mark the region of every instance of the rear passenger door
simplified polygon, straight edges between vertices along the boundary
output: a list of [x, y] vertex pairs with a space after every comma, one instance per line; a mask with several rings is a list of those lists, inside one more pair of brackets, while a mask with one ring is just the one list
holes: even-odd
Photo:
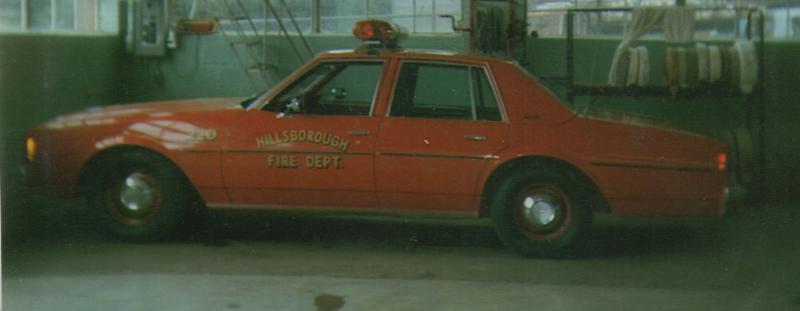
[[497, 152], [507, 145], [508, 129], [501, 103], [488, 69], [484, 66], [437, 62], [403, 61], [399, 64], [392, 98], [387, 115], [382, 119], [375, 154], [375, 174], [379, 203], [382, 208], [397, 209], [450, 210], [472, 211], [478, 207], [478, 178]]

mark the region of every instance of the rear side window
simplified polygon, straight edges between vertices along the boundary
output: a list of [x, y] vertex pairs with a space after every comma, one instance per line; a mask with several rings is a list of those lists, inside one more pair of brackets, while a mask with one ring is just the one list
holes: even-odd
[[398, 117], [444, 119], [502, 121], [502, 119], [496, 96], [484, 69], [479, 67], [460, 65], [404, 62], [401, 67], [395, 89], [389, 116]]

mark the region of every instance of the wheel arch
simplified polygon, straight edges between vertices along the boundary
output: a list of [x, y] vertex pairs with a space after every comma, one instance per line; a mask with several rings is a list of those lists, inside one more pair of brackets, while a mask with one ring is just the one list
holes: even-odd
[[491, 202], [501, 180], [513, 174], [516, 168], [521, 168], [539, 166], [547, 166], [554, 167], [558, 170], [563, 172], [576, 182], [581, 185], [581, 191], [588, 194], [589, 203], [593, 212], [610, 213], [611, 211], [608, 202], [594, 181], [585, 173], [576, 166], [566, 161], [557, 158], [546, 156], [521, 156], [507, 161], [496, 167], [486, 180], [483, 186], [480, 207], [479, 216], [483, 218], [491, 215]]
[[180, 166], [168, 157], [154, 149], [139, 145], [117, 145], [100, 151], [92, 155], [81, 167], [78, 179], [79, 193], [86, 194], [91, 188], [91, 181], [100, 170], [104, 162], [120, 154], [137, 152], [156, 157], [175, 168], [180, 173], [181, 181], [192, 191], [191, 195], [197, 200], [201, 200], [196, 188]]

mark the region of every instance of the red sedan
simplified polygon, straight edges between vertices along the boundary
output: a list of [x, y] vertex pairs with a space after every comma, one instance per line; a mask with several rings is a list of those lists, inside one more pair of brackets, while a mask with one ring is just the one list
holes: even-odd
[[493, 218], [501, 240], [523, 255], [565, 255], [578, 251], [591, 227], [593, 212], [609, 212], [619, 215], [679, 216], [686, 215], [722, 215], [725, 208], [729, 178], [726, 169], [727, 145], [717, 140], [669, 128], [627, 115], [598, 111], [578, 117], [522, 68], [511, 61], [437, 51], [414, 51], [384, 46], [322, 53], [268, 92], [256, 98], [171, 101], [111, 106], [60, 116], [30, 130], [26, 145], [30, 162], [29, 185], [54, 195], [85, 195], [111, 231], [128, 239], [161, 238], [180, 229], [194, 209], [310, 210], [328, 212]]

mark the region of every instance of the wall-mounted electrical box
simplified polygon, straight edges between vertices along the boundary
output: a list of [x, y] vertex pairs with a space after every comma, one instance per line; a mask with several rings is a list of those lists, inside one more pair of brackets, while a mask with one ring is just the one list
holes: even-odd
[[166, 51], [166, 47], [168, 24], [168, 0], [128, 0], [127, 11], [127, 29], [125, 38], [127, 50], [131, 53], [137, 56], [150, 57], [160, 57], [165, 55]]

